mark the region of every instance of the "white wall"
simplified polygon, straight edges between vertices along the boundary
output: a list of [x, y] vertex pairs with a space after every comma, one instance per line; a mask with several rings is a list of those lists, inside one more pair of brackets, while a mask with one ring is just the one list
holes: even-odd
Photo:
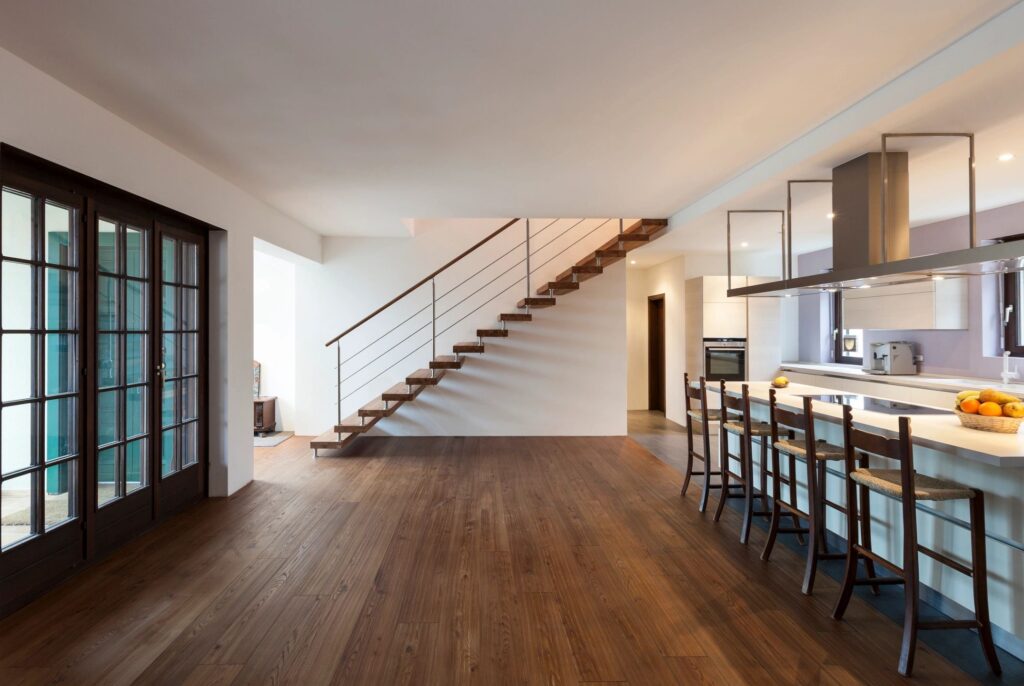
[[666, 418], [681, 424], [685, 422], [684, 398], [682, 392], [682, 381], [685, 368], [685, 284], [687, 263], [686, 258], [680, 257], [654, 266], [645, 270], [630, 270], [638, 273], [630, 275], [628, 283], [629, 289], [629, 356], [628, 377], [630, 409], [647, 409], [647, 296], [665, 294], [665, 330]]
[[249, 194], [6, 51], [0, 49], [0, 140], [223, 228], [227, 232], [211, 237], [211, 251], [210, 488], [211, 495], [228, 495], [252, 480], [251, 401], [253, 237], [259, 237], [311, 259], [319, 259], [320, 237]]
[[261, 242], [257, 242], [257, 248], [254, 252], [253, 272], [254, 278], [253, 331], [254, 359], [261, 364], [261, 395], [276, 397], [276, 421], [278, 431], [295, 430], [295, 353], [296, 349], [295, 304], [296, 300], [295, 281], [295, 265], [290, 261], [261, 250]]
[[[555, 308], [535, 310], [533, 323], [511, 323], [509, 339], [486, 339], [487, 352], [481, 356], [470, 355], [462, 370], [450, 372], [437, 388], [427, 389], [417, 400], [378, 424], [373, 433], [402, 435], [623, 435], [625, 431], [626, 383], [626, 290], [624, 262], [618, 262], [596, 278], [586, 281], [578, 292], [559, 297]], [[296, 273], [298, 346], [297, 351], [297, 433], [318, 435], [336, 422], [334, 381], [335, 351], [324, 343], [505, 222], [502, 218], [427, 225], [418, 221], [415, 237], [407, 239], [325, 238], [322, 264], [299, 265]], [[526, 294], [525, 283], [515, 283], [524, 273], [521, 222], [437, 279], [438, 354], [450, 354], [453, 342], [474, 340], [476, 328], [496, 328], [500, 312], [516, 312], [516, 302]], [[343, 416], [347, 416], [413, 371], [426, 367], [430, 357], [430, 289], [427, 285], [343, 340], [342, 357], [353, 355], [407, 317], [414, 318], [343, 368], [344, 375], [357, 374], [343, 384]], [[564, 220], [538, 234], [548, 220], [532, 221], [533, 249], [543, 251], [532, 259], [533, 290], [605, 241], [618, 229], [612, 223], [597, 229], [600, 220], [587, 220], [572, 229], [573, 220]], [[440, 297], [477, 270], [497, 259], [497, 263], [450, 295]], [[510, 284], [510, 290], [470, 315], [469, 311]], [[398, 343], [398, 347], [380, 362], [373, 361], [380, 351]], [[483, 285], [506, 268], [511, 271], [492, 285]], [[569, 233], [546, 248], [541, 247], [563, 230]], [[483, 286], [483, 290], [461, 305], [455, 303]], [[556, 255], [578, 237], [583, 242]]]

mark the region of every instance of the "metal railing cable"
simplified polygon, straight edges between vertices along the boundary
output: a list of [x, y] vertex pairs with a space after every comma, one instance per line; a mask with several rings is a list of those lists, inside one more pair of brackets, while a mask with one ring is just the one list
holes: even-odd
[[[540, 253], [583, 223], [587, 218], [580, 219], [538, 248], [532, 248], [530, 241], [546, 231], [560, 220], [555, 218], [536, 232], [531, 232], [526, 219], [527, 237], [450, 288], [439, 296], [435, 294], [434, 285], [437, 276], [513, 224], [518, 220], [510, 222], [418, 284], [359, 322], [363, 323], [417, 290], [427, 283], [431, 283], [431, 302], [417, 310], [343, 360], [340, 355], [341, 345], [340, 338], [356, 327], [352, 327], [332, 341], [337, 347], [337, 408], [339, 425], [341, 421], [342, 403], [429, 344], [432, 346], [432, 357], [436, 358], [436, 341], [438, 336], [446, 333], [482, 308], [524, 281], [528, 283], [532, 272], [545, 266], [608, 224], [613, 219], [607, 218], [532, 269], [529, 258]], [[457, 290], [525, 245], [527, 252], [525, 256], [462, 298], [439, 314], [436, 310], [438, 301], [451, 295]], [[430, 320], [343, 377], [341, 367], [352, 361], [425, 312], [429, 307], [432, 311]], [[528, 272], [465, 313], [442, 330], [437, 332], [437, 322], [526, 262]], [[352, 380], [369, 368], [384, 361], [385, 357], [428, 328], [432, 328], [430, 338], [417, 345], [351, 390], [342, 395], [342, 384]]]
[[[432, 308], [430, 304], [424, 306], [396, 325], [343, 360], [341, 364], [345, 364], [351, 361], [426, 310]], [[525, 240], [519, 242], [500, 256], [470, 275], [441, 295], [437, 296], [437, 301], [449, 295], [454, 291], [525, 244]], [[560, 219], [554, 219], [539, 230], [533, 233], [533, 237], [537, 237]], [[574, 225], [570, 229], [579, 224], [582, 220]]]

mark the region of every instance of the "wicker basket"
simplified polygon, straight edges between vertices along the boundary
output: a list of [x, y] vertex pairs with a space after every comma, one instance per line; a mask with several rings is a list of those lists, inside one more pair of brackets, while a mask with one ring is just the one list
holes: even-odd
[[985, 431], [1012, 434], [1017, 433], [1020, 426], [1024, 419], [1001, 416], [988, 416], [976, 414], [970, 414], [955, 410], [956, 414], [963, 426], [973, 429]]

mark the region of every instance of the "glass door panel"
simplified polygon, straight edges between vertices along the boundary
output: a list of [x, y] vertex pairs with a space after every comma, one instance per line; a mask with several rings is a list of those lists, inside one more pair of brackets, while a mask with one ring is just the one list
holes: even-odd
[[79, 430], [79, 291], [80, 277], [77, 244], [79, 208], [43, 195], [4, 185], [0, 190], [0, 292], [3, 296], [0, 317], [0, 549], [6, 550], [40, 537], [56, 527], [78, 518]]
[[148, 456], [150, 395], [152, 391], [147, 354], [151, 326], [148, 269], [149, 232], [113, 217], [98, 216], [96, 223], [96, 318], [97, 322], [96, 353], [97, 400], [96, 405], [96, 487], [97, 503], [100, 507], [118, 501], [150, 484]]
[[190, 239], [184, 236], [163, 234], [161, 238], [161, 358], [159, 367], [163, 380], [161, 399], [161, 475], [168, 476], [197, 464], [199, 460], [199, 432], [198, 393], [200, 372], [196, 357], [199, 329], [199, 262], [198, 239]]

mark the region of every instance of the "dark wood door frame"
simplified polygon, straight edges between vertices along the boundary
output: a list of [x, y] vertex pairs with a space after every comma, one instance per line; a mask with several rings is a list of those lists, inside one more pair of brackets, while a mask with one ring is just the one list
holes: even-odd
[[648, 410], [666, 412], [665, 335], [665, 294], [648, 296]]
[[[74, 288], [78, 295], [76, 341], [78, 383], [76, 421], [77, 459], [75, 517], [0, 551], [0, 618], [8, 614], [46, 592], [77, 571], [100, 560], [130, 538], [208, 494], [208, 409], [206, 381], [208, 374], [208, 235], [219, 228], [0, 142], [0, 184], [41, 197], [54, 198], [78, 212], [75, 228], [78, 257]], [[137, 226], [151, 230], [150, 268], [155, 276], [157, 251], [155, 240], [158, 226], [171, 227], [181, 236], [191, 236], [198, 242], [200, 258], [197, 319], [199, 326], [197, 354], [201, 379], [198, 391], [198, 464], [178, 472], [165, 498], [156, 499], [160, 471], [152, 466], [150, 473], [151, 487], [110, 506], [108, 512], [137, 505], [140, 519], [132, 530], [108, 537], [97, 526], [99, 510], [94, 489], [96, 477], [96, 343], [92, 340], [96, 333], [97, 253], [94, 241], [96, 211], [104, 209], [131, 220]], [[149, 356], [151, 362], [156, 353], [155, 321], [158, 316], [158, 278], [150, 290], [151, 319]], [[155, 379], [148, 409], [151, 442], [158, 439], [156, 409], [157, 388]], [[31, 470], [68, 460], [62, 456], [54, 461], [31, 465]], [[42, 290], [33, 295], [37, 309], [41, 306]]]

